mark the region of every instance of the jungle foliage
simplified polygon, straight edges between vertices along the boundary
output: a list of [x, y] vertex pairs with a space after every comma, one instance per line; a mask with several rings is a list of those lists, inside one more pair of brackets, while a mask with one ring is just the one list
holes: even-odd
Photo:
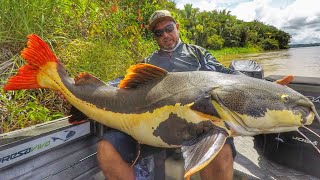
[[[157, 9], [167, 9], [173, 13], [181, 27], [180, 32], [182, 40], [188, 43], [193, 43], [204, 47], [210, 50], [220, 50], [230, 53], [243, 51], [243, 49], [254, 50], [272, 50], [288, 48], [290, 35], [274, 27], [257, 21], [245, 22], [239, 20], [227, 10], [216, 10], [208, 12], [202, 12], [188, 3], [182, 10], [177, 9], [174, 1], [166, 0], [41, 0], [2, 0], [0, 6], [0, 86], [4, 84], [8, 77], [16, 73], [18, 68], [24, 63], [19, 53], [25, 46], [27, 34], [35, 33], [47, 41], [59, 59], [65, 64], [68, 71], [72, 76], [81, 72], [86, 71], [106, 81], [124, 75], [127, 68], [134, 63], [140, 62], [157, 48], [152, 35], [145, 27], [151, 14]], [[48, 90], [36, 90], [5, 92], [0, 87], [0, 133], [5, 132], [62, 117], [67, 113], [68, 104], [63, 102], [56, 94]], [[232, 50], [237, 48], [241, 51]]]
[[245, 22], [237, 19], [236, 16], [231, 15], [231, 11], [223, 10], [215, 10], [208, 12], [200, 12], [198, 8], [193, 8], [191, 4], [186, 4], [183, 10], [179, 10], [177, 14], [180, 14], [182, 20], [181, 22], [186, 31], [185, 38], [196, 44], [209, 49], [218, 49], [234, 47], [240, 47], [257, 46], [262, 48], [265, 50], [287, 49], [291, 35], [270, 25], [266, 25], [258, 21], [249, 22]]

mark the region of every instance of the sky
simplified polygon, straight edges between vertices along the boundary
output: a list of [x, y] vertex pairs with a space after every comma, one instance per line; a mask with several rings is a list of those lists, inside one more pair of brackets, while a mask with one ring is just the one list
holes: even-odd
[[173, 0], [176, 4], [176, 8], [183, 9], [185, 4], [192, 4], [192, 8], [198, 8], [202, 11], [221, 10], [225, 9], [231, 11], [231, 14], [236, 16], [238, 20], [249, 21], [257, 20], [266, 24], [274, 26], [288, 33], [292, 36], [290, 43], [291, 44], [320, 43], [320, 0]]

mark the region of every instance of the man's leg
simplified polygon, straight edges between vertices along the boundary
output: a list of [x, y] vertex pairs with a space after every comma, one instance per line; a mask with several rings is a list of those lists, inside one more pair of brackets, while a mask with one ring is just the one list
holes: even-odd
[[130, 163], [136, 156], [136, 141], [129, 136], [119, 131], [115, 130], [109, 130], [103, 135], [103, 139], [98, 143], [97, 150], [97, 158], [101, 169], [103, 173], [108, 179], [112, 180], [116, 179], [117, 180], [131, 180], [135, 179], [134, 171]]
[[109, 179], [126, 180], [130, 180], [135, 178], [141, 180], [161, 180], [165, 178], [164, 169], [164, 163], [166, 155], [165, 150], [145, 145], [141, 145], [140, 157], [132, 169], [131, 165], [137, 157], [137, 147], [138, 143], [130, 136], [124, 133], [117, 130], [112, 129], [104, 133], [103, 138], [98, 144], [97, 151], [97, 156], [100, 167], [104, 175]]
[[208, 164], [205, 168], [200, 171], [200, 175], [202, 180], [232, 180], [233, 178], [233, 171], [234, 173], [233, 164], [234, 158], [236, 153], [234, 147], [233, 141], [232, 137], [231, 139], [228, 138], [226, 143], [218, 154], [213, 161]]
[[118, 152], [113, 146], [112, 144], [105, 140], [101, 140], [98, 144], [97, 153], [97, 157], [99, 164], [100, 167], [104, 175], [107, 179], [114, 180], [134, 180], [135, 178], [133, 169], [130, 164], [129, 164], [123, 160]]

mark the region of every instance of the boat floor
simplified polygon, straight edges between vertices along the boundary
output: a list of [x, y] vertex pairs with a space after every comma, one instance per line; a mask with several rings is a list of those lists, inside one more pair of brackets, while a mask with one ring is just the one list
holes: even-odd
[[293, 169], [286, 167], [270, 161], [265, 157], [260, 155], [258, 151], [254, 148], [253, 137], [235, 137], [235, 143], [237, 154], [234, 165], [235, 172], [235, 176], [236, 176], [240, 179], [245, 179], [246, 174], [252, 177], [246, 178], [249, 179], [261, 179], [266, 180], [264, 179], [289, 180], [319, 180], [320, 178], [315, 177]]

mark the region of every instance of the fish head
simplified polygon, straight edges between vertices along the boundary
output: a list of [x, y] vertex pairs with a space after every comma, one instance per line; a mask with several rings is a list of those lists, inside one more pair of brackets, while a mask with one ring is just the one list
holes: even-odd
[[304, 125], [310, 125], [313, 121], [315, 116], [319, 118], [314, 105], [309, 99], [289, 87], [266, 81], [250, 78], [249, 80], [230, 83], [213, 89], [212, 94], [212, 100], [213, 104], [220, 116], [228, 126], [228, 127], [232, 129], [235, 135], [251, 135], [271, 133], [294, 131]]

